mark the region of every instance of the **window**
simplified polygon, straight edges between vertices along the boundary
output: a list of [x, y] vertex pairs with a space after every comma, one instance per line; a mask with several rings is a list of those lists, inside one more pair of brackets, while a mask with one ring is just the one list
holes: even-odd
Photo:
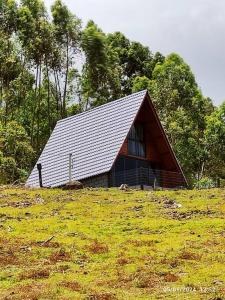
[[132, 126], [128, 136], [128, 154], [141, 157], [145, 157], [146, 155], [144, 139], [144, 129], [142, 124], [139, 124]]

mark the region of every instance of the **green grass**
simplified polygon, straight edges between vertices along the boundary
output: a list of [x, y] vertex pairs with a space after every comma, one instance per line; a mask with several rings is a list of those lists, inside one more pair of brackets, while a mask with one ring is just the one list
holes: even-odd
[[[87, 189], [76, 191], [64, 191], [57, 189], [33, 189], [13, 188], [2, 186], [0, 190], [0, 299], [10, 300], [19, 299], [23, 300], [48, 299], [56, 300], [91, 299], [98, 300], [127, 299], [131, 300], [142, 299], [224, 299], [225, 287], [225, 189], [217, 189], [198, 191], [120, 191], [116, 189]], [[166, 208], [165, 203], [172, 199], [183, 206], [179, 208]], [[45, 242], [52, 237], [51, 241]]]

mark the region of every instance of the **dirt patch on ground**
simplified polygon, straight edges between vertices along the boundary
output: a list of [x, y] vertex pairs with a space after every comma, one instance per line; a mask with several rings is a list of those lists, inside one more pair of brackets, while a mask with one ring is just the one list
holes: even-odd
[[33, 240], [32, 245], [38, 247], [53, 248], [59, 248], [60, 246], [60, 244], [58, 242], [54, 241], [51, 240], [55, 237], [51, 237], [49, 240], [43, 241], [34, 241]]
[[148, 289], [152, 289], [160, 286], [163, 281], [162, 277], [155, 273], [150, 271], [146, 268], [140, 268], [136, 271], [132, 273], [128, 274], [119, 266], [117, 269], [117, 278], [115, 281], [109, 282], [108, 286], [110, 286], [114, 288], [124, 288], [129, 289], [133, 288]]
[[126, 274], [124, 270], [118, 268], [117, 271], [117, 280], [108, 284], [108, 286], [110, 286], [116, 288], [124, 288], [129, 289], [133, 288], [148, 289], [157, 289], [167, 282], [176, 282], [180, 279], [179, 276], [170, 272], [160, 273], [153, 272], [146, 268], [140, 268], [135, 272], [130, 274]]
[[115, 279], [106, 281], [105, 284], [106, 285], [109, 287], [118, 289], [122, 288], [123, 290], [124, 288], [129, 289], [133, 287], [134, 286], [133, 281], [133, 279], [132, 274], [126, 274], [124, 270], [123, 269], [120, 265], [118, 265], [117, 270], [117, 278]]
[[193, 219], [191, 218], [198, 216], [196, 217], [203, 216], [215, 216], [215, 214], [216, 212], [209, 210], [204, 210], [206, 211], [200, 210], [192, 210], [190, 211], [185, 212], [173, 211], [167, 212], [166, 215], [168, 217], [171, 219], [180, 220], [184, 220]]
[[162, 283], [162, 278], [158, 275], [156, 273], [145, 271], [147, 270], [138, 270], [138, 271], [134, 273], [132, 277], [133, 281], [138, 288], [154, 288], [158, 286]]
[[207, 247], [212, 247], [217, 246], [221, 244], [221, 242], [214, 240], [208, 240], [202, 243], [202, 244]]
[[110, 292], [95, 292], [91, 293], [90, 295], [88, 295], [86, 299], [89, 300], [115, 300], [117, 299], [116, 295]]
[[33, 203], [30, 201], [19, 201], [17, 202], [9, 202], [7, 205], [7, 206], [17, 208], [23, 208], [30, 207]]
[[42, 283], [38, 283], [34, 282], [35, 283], [24, 285], [19, 285], [7, 292], [3, 295], [0, 295], [2, 300], [37, 300], [48, 296], [48, 299], [54, 299], [54, 297], [51, 293], [47, 285], [46, 285]]
[[128, 264], [132, 261], [130, 259], [123, 257], [121, 257], [117, 259], [117, 264], [121, 266], [123, 266]]
[[2, 222], [6, 222], [4, 221], [15, 219], [14, 217], [7, 215], [8, 214], [1, 213], [0, 216], [0, 221]]
[[77, 282], [75, 281], [64, 281], [60, 283], [60, 286], [67, 288], [73, 291], [81, 291], [82, 289], [81, 285]]
[[15, 265], [19, 264], [19, 260], [17, 256], [10, 250], [4, 250], [4, 252], [1, 251], [0, 254], [0, 266], [3, 267], [10, 265]]
[[22, 194], [12, 193], [14, 194], [6, 195], [1, 195], [1, 198], [7, 199], [8, 197], [10, 200], [10, 196], [17, 197], [17, 199], [20, 201], [8, 201], [0, 204], [0, 207], [5, 207], [22, 208], [26, 208], [31, 206], [35, 204], [42, 204], [45, 202], [43, 198], [38, 194], [36, 194], [34, 198], [29, 197], [27, 194]]
[[180, 259], [189, 260], [197, 260], [197, 261], [201, 260], [201, 255], [188, 251], [182, 251], [179, 256]]
[[25, 244], [26, 243], [22, 240], [16, 239], [11, 240], [9, 239], [0, 238], [0, 266], [4, 267], [10, 265], [16, 265], [23, 264], [27, 261], [29, 253], [31, 252], [31, 248]]
[[173, 199], [165, 196], [161, 197], [156, 197], [155, 195], [151, 195], [150, 201], [151, 200], [152, 202], [156, 202], [160, 204], [162, 203], [164, 207], [165, 208], [169, 208], [173, 209], [176, 208], [180, 208], [182, 205], [178, 203]]
[[23, 271], [19, 276], [19, 280], [32, 279], [39, 279], [48, 278], [50, 275], [51, 270], [50, 269], [38, 268], [36, 269], [32, 269]]
[[63, 249], [59, 249], [61, 250], [55, 252], [50, 255], [49, 259], [51, 263], [53, 263], [65, 261], [70, 261], [71, 259], [71, 253], [67, 252]]
[[108, 245], [107, 245], [96, 240], [94, 240], [94, 242], [92, 244], [87, 247], [90, 252], [94, 254], [99, 254], [108, 253], [109, 251]]
[[37, 244], [36, 245], [40, 247], [49, 248], [59, 248], [60, 246], [61, 245], [57, 242], [51, 242], [45, 243], [41, 242], [37, 242]]
[[174, 200], [172, 199], [164, 198], [162, 199], [164, 208], [168, 208], [173, 209], [182, 207], [182, 205], [178, 203]]
[[165, 258], [163, 259], [162, 259], [160, 263], [168, 265], [173, 268], [175, 268], [181, 264], [179, 263], [178, 259], [169, 259]]
[[128, 211], [133, 211], [138, 212], [142, 211], [144, 207], [142, 206], [144, 205], [136, 205], [136, 206], [129, 208], [128, 207]]
[[64, 273], [63, 274], [68, 271], [70, 270], [70, 266], [68, 265], [59, 265], [58, 267], [57, 265], [56, 272], [60, 273]]
[[175, 282], [179, 280], [179, 277], [176, 275], [172, 273], [168, 273], [163, 276], [164, 277], [164, 281], [167, 282]]
[[155, 243], [155, 241], [151, 240], [129, 240], [125, 243], [131, 244], [137, 247], [148, 246], [153, 246]]

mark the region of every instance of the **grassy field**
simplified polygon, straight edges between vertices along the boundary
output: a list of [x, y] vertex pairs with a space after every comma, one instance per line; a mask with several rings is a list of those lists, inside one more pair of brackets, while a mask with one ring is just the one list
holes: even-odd
[[0, 299], [9, 300], [19, 299], [23, 300], [48, 299], [56, 300], [89, 299], [97, 300], [128, 299], [224, 299], [225, 289], [225, 189], [219, 189], [199, 191], [120, 191], [116, 189], [86, 189], [78, 191], [64, 191], [56, 189], [32, 189], [2, 187], [0, 189]]

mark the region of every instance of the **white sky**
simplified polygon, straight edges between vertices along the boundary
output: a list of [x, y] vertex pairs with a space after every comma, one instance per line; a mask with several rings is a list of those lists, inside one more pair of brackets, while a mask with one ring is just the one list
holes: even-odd
[[[225, 0], [104, 0], [63, 0], [70, 10], [83, 20], [83, 27], [90, 18], [105, 32], [122, 31], [129, 39], [138, 41], [149, 47], [154, 52], [159, 51], [164, 55], [174, 52], [179, 53], [191, 67], [196, 77], [196, 79], [204, 95], [211, 97], [215, 104], [219, 104], [225, 100]], [[46, 5], [49, 6], [53, 3], [53, 0], [45, 0]]]

